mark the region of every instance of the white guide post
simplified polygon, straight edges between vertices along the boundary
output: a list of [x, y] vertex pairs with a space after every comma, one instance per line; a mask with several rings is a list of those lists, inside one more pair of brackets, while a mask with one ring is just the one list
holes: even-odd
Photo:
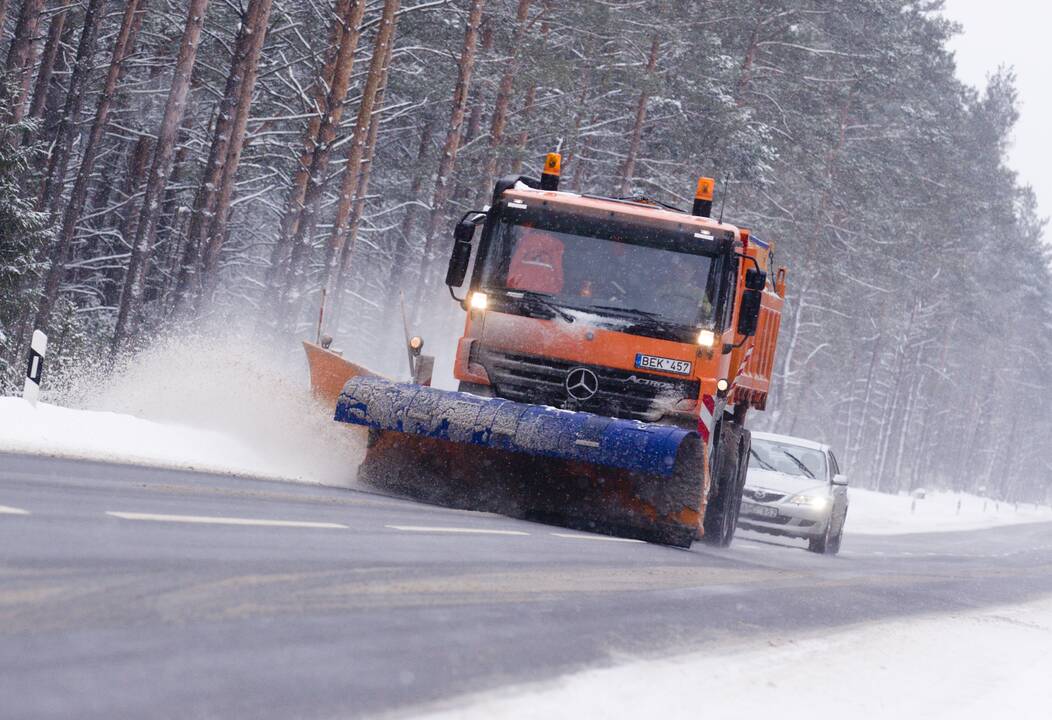
[[47, 344], [47, 337], [45, 333], [39, 330], [34, 330], [31, 343], [31, 348], [28, 361], [27, 372], [23, 393], [23, 398], [35, 407], [39, 396], [44, 360]]

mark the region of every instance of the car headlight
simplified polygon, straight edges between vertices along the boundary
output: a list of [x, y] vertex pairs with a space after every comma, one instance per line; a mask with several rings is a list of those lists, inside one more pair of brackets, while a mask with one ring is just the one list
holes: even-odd
[[811, 507], [810, 508], [816, 510], [824, 510], [830, 505], [830, 498], [825, 496], [808, 495], [804, 494], [794, 496], [790, 498], [789, 503], [794, 505]]

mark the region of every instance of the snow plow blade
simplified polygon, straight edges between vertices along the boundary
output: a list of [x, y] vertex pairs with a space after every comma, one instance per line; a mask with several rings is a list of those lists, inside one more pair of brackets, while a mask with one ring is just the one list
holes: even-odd
[[687, 547], [698, 534], [704, 495], [703, 446], [697, 433], [675, 427], [606, 417], [389, 381], [380, 377], [358, 376], [346, 382], [336, 404], [335, 420], [370, 428], [370, 444], [358, 476], [362, 481], [417, 498], [474, 510], [486, 510], [591, 531]]

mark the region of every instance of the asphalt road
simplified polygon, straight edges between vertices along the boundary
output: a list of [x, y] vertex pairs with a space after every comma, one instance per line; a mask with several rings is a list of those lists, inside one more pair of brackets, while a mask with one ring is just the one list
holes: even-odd
[[552, 676], [631, 655], [652, 657], [750, 638], [784, 639], [826, 628], [890, 617], [1010, 603], [1052, 594], [1052, 523], [978, 532], [882, 537], [846, 535], [840, 557], [813, 556], [796, 543], [743, 533], [727, 551], [696, 544], [691, 551], [607, 539], [496, 516], [437, 508], [357, 491], [93, 463], [0, 455], [0, 718], [353, 718], [387, 713], [408, 714], [437, 700]]

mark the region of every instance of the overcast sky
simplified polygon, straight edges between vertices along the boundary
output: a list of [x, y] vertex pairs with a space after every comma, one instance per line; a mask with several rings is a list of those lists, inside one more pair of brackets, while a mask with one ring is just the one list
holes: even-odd
[[1003, 64], [1015, 67], [1021, 105], [1021, 118], [1016, 129], [1011, 161], [1022, 182], [1031, 184], [1037, 193], [1042, 215], [1052, 217], [1052, 108], [1052, 41], [1048, 34], [1052, 18], [1052, 4], [1044, 0], [1002, 0], [992, 3], [987, 0], [946, 0], [946, 15], [963, 26], [963, 33], [952, 42], [951, 47], [956, 52], [959, 75], [963, 81], [981, 88], [987, 76]]

